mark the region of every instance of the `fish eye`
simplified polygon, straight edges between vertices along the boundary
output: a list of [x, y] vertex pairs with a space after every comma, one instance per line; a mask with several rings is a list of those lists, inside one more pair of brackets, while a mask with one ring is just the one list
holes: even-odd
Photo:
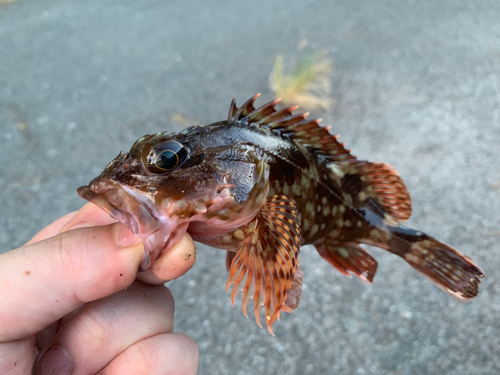
[[168, 140], [152, 147], [149, 152], [144, 161], [144, 165], [151, 173], [160, 174], [164, 174], [178, 168], [188, 157], [188, 151], [182, 144], [174, 140]]

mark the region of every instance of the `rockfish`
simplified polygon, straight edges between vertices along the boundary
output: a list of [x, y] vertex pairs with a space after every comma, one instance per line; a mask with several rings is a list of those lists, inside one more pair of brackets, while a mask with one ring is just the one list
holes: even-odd
[[302, 273], [298, 259], [301, 245], [312, 244], [324, 259], [345, 275], [353, 274], [371, 283], [377, 270], [377, 262], [360, 244], [376, 246], [399, 256], [437, 285], [457, 298], [467, 300], [476, 296], [483, 272], [472, 260], [451, 247], [422, 232], [400, 225], [411, 216], [411, 200], [405, 185], [395, 170], [387, 164], [359, 160], [329, 133], [329, 127], [321, 127], [318, 120], [306, 120], [307, 114], [292, 115], [297, 106], [276, 110], [277, 99], [255, 109], [256, 95], [238, 109], [233, 98], [227, 120], [205, 125], [192, 126], [176, 134], [161, 133], [146, 135], [138, 139], [128, 153], [120, 153], [90, 185], [78, 188], [80, 196], [96, 204], [133, 231], [144, 243], [145, 255], [141, 268], [146, 269], [188, 232], [194, 240], [227, 251], [227, 268], [230, 272], [226, 290], [232, 286], [231, 300], [233, 304], [237, 293], [243, 293], [243, 311], [245, 315], [248, 302], [253, 299], [255, 317], [259, 327], [261, 309], [265, 310], [265, 321], [271, 335], [271, 327], [282, 311], [291, 312], [298, 306], [302, 283]]

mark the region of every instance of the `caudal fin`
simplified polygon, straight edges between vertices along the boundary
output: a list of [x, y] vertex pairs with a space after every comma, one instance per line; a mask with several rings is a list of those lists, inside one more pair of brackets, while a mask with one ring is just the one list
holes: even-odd
[[480, 279], [485, 276], [483, 272], [471, 259], [445, 244], [429, 237], [428, 239], [416, 242], [411, 245], [410, 250], [404, 258], [410, 265], [425, 275], [438, 286], [442, 288], [454, 296], [460, 299], [468, 300], [477, 296]]
[[485, 276], [482, 270], [468, 257], [460, 253], [451, 247], [425, 234], [402, 226], [390, 228], [391, 238], [388, 243], [389, 247], [388, 250], [400, 256], [404, 259], [414, 268], [426, 276], [438, 286], [457, 298], [467, 300], [474, 298], [478, 293], [478, 287], [480, 283], [480, 279]]

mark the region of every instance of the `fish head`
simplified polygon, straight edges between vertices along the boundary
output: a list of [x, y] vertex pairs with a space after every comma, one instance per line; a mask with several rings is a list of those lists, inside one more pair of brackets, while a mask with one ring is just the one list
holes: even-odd
[[80, 187], [77, 191], [81, 197], [97, 205], [126, 226], [143, 241], [146, 255], [140, 269], [148, 269], [153, 262], [181, 239], [191, 223], [196, 236], [203, 236], [203, 232], [222, 233], [232, 230], [250, 221], [257, 213], [264, 202], [267, 191], [268, 167], [250, 147], [235, 141], [227, 142], [219, 133], [202, 126], [196, 126], [178, 134], [157, 133], [141, 137], [126, 154], [122, 152], [88, 185]]

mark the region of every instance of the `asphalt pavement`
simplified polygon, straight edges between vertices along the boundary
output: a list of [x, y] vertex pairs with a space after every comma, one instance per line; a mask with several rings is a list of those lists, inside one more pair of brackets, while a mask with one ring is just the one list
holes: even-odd
[[0, 5], [0, 252], [20, 246], [47, 224], [85, 204], [75, 190], [95, 177], [120, 150], [127, 150], [141, 135], [225, 119], [233, 96], [241, 103], [259, 91], [263, 94], [260, 103], [274, 98], [268, 83], [275, 55], [293, 53], [300, 39], [307, 38], [315, 50], [327, 49], [334, 63], [332, 94], [335, 103], [329, 110], [313, 111], [310, 116], [322, 118], [359, 158], [393, 164], [405, 179], [413, 201], [414, 213], [408, 224], [451, 244], [477, 261], [486, 273], [478, 298], [468, 303], [459, 302], [438, 289], [398, 257], [370, 247], [380, 265], [373, 286], [343, 276], [320, 258], [313, 248], [304, 248], [300, 257], [305, 281], [299, 308], [273, 325], [276, 338], [242, 315], [239, 301], [233, 309], [226, 288], [225, 253], [199, 244], [197, 264], [185, 276], [168, 284], [176, 299], [176, 330], [192, 335], [200, 349], [199, 374], [500, 374], [500, 286], [498, 282], [500, 254], [500, 5], [498, 1], [301, 0], [254, 2], [209, 0], [203, 1], [20, 0]]

